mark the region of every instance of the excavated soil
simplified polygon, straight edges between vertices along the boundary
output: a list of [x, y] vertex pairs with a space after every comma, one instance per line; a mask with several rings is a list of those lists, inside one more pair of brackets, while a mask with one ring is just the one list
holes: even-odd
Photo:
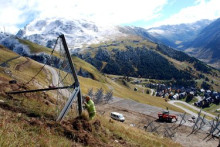
[[54, 131], [63, 132], [63, 135], [70, 139], [74, 141], [82, 144], [86, 146], [93, 146], [97, 147], [105, 146], [110, 147], [110, 145], [104, 143], [96, 137], [93, 135], [95, 134], [97, 130], [99, 130], [103, 131], [102, 127], [101, 129], [101, 124], [99, 120], [95, 120], [93, 123], [81, 117], [78, 117], [73, 120], [69, 121], [64, 121], [60, 124], [54, 123], [52, 123], [46, 125], [54, 129]]
[[[121, 102], [119, 101], [114, 102], [114, 103], [97, 106], [97, 111], [98, 111], [100, 115], [105, 115], [103, 116], [111, 118], [110, 117], [111, 112], [118, 112], [124, 115], [125, 119], [125, 122], [122, 122], [132, 127], [134, 127], [145, 130], [146, 126], [151, 122], [153, 123], [153, 127], [158, 127], [156, 132], [154, 132], [159, 134], [159, 136], [164, 136], [165, 130], [166, 129], [171, 130], [171, 133], [169, 130], [169, 134], [170, 134], [174, 133], [173, 137], [166, 136], [176, 142], [180, 143], [182, 146], [187, 147], [217, 147], [218, 145], [219, 140], [216, 138], [212, 138], [212, 136], [208, 136], [208, 131], [204, 131], [200, 130], [196, 133], [192, 133], [192, 127], [186, 126], [185, 125], [179, 126], [179, 125], [178, 121], [177, 123], [173, 122], [173, 123], [160, 122], [156, 116], [155, 118], [155, 114], [157, 115], [157, 113], [153, 114], [154, 115], [147, 115], [146, 112], [149, 111], [146, 107], [142, 109], [142, 114], [139, 110], [142, 108], [138, 107], [131, 110], [129, 106], [130, 105], [132, 105], [129, 100], [129, 105], [124, 104], [123, 108], [117, 105], [121, 104]], [[148, 131], [148, 133], [151, 129], [148, 125], [148, 128], [146, 131]], [[135, 105], [140, 106], [135, 103], [134, 102], [133, 107], [135, 107]], [[126, 100], [123, 100], [124, 103], [126, 103]], [[152, 107], [148, 108], [152, 110]], [[124, 106], [128, 106], [127, 108]]]

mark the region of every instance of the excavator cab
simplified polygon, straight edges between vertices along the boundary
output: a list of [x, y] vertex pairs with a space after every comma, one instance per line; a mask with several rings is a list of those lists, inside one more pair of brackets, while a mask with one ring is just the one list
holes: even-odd
[[167, 110], [165, 110], [161, 113], [163, 113], [163, 115], [169, 115], [169, 111]]

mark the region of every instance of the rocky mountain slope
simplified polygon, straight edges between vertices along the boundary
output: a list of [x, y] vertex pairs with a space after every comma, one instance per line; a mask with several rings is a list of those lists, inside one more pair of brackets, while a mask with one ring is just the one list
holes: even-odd
[[97, 43], [104, 40], [113, 39], [125, 35], [120, 32], [116, 26], [110, 26], [104, 27], [85, 20], [67, 20], [63, 18], [50, 18], [46, 19], [37, 19], [33, 21], [29, 24], [23, 29], [18, 32], [17, 35], [20, 38], [26, 39], [41, 45], [43, 45], [51, 48], [54, 44], [57, 36], [61, 34], [65, 34], [66, 39], [70, 49], [73, 49], [81, 47], [85, 44]]
[[219, 19], [213, 21], [207, 20], [203, 20], [190, 24], [184, 24], [176, 25], [164, 26], [148, 29], [149, 34], [156, 38], [154, 41], [163, 43], [164, 44], [171, 47], [184, 51], [191, 56], [193, 56], [210, 65], [218, 69], [220, 68], [220, 63], [219, 58], [220, 60], [219, 43], [219, 29], [220, 23]]
[[33, 21], [22, 29], [16, 34], [17, 37], [22, 38], [47, 47], [52, 48], [55, 43], [56, 38], [61, 34], [65, 34], [66, 39], [69, 46], [69, 50], [76, 51], [84, 46], [87, 46], [91, 44], [102, 43], [100, 42], [111, 40], [116, 40], [122, 38], [127, 38], [131, 37], [136, 36], [154, 41], [159, 41], [151, 35], [143, 28], [138, 27], [122, 26], [105, 26], [97, 25], [92, 22], [84, 20], [69, 20], [62, 18], [50, 18], [46, 19], [37, 19]]
[[147, 32], [154, 37], [159, 41], [164, 44], [173, 48], [179, 49], [181, 50], [185, 49], [185, 47], [188, 43], [188, 42], [193, 40], [194, 39], [195, 39], [202, 29], [203, 29], [213, 21], [210, 20], [201, 20], [196, 22], [187, 24], [169, 25], [165, 25], [158, 27], [148, 29]]
[[220, 69], [220, 18], [218, 19], [206, 27], [199, 33], [195, 39], [188, 44], [186, 51], [189, 54], [219, 69]]

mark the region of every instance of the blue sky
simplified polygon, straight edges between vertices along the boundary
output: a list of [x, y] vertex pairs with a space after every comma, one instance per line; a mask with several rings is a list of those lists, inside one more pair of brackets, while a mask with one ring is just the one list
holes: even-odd
[[[143, 20], [139, 20], [134, 22], [123, 24], [126, 25], [140, 26], [145, 27], [152, 26], [158, 22], [162, 22], [162, 21], [167, 19], [171, 17], [176, 14], [177, 14], [182, 10], [189, 7], [198, 6], [196, 5], [200, 2], [199, 1], [191, 0], [170, 0], [166, 3], [168, 4], [165, 4], [160, 12], [160, 15], [157, 17], [153, 19], [145, 21]], [[207, 2], [208, 2], [208, 0], [204, 1]], [[204, 19], [208, 19], [210, 18], [206, 18]], [[210, 19], [212, 19], [211, 17]]]
[[220, 17], [220, 0], [151, 0], [61, 0], [15, 0], [0, 0], [0, 31], [5, 30], [8, 32], [15, 33], [21, 28], [35, 19], [45, 18], [52, 17], [60, 17], [68, 19], [84, 19], [92, 21], [98, 24], [105, 25], [130, 25], [142, 27], [149, 27], [170, 24], [191, 23], [203, 19], [215, 19]]

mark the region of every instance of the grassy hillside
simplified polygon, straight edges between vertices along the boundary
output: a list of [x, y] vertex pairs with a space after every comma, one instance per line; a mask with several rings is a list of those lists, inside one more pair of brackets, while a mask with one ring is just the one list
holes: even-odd
[[[28, 97], [13, 97], [14, 100], [10, 100], [0, 97], [0, 99], [5, 101], [4, 104], [0, 103], [1, 120], [0, 135], [1, 136], [0, 141], [0, 146], [107, 146], [111, 144], [113, 146], [167, 146], [180, 146], [179, 144], [175, 143], [170, 140], [165, 138], [161, 138], [157, 136], [143, 131], [136, 128], [130, 127], [121, 123], [115, 122], [111, 123], [104, 117], [98, 115], [95, 121], [88, 122], [85, 120], [80, 120], [79, 122], [83, 125], [87, 125], [86, 127], [80, 128], [83, 127], [75, 128], [71, 126], [79, 120], [71, 118], [60, 123], [56, 123], [54, 120], [54, 116], [49, 114], [47, 110], [41, 109], [44, 107], [53, 108], [52, 105], [47, 105], [43, 102], [41, 98], [32, 95], [32, 98]], [[35, 109], [33, 108], [40, 108], [40, 110]], [[22, 101], [24, 103], [18, 103]], [[17, 102], [13, 101], [16, 99]], [[117, 142], [114, 140], [118, 140]]]
[[[51, 75], [46, 69], [41, 72], [40, 75], [35, 78], [34, 82], [25, 85], [23, 84], [30, 80], [42, 66], [42, 65], [28, 58], [20, 57], [14, 58], [19, 55], [1, 46], [0, 47], [0, 61], [1, 65], [0, 70], [0, 126], [0, 146], [110, 146], [108, 145], [117, 146], [181, 146], [168, 139], [159, 137], [159, 136], [147, 133], [139, 129], [131, 127], [121, 123], [115, 122], [109, 122], [108, 118], [98, 115], [96, 119], [90, 122], [84, 119], [74, 118], [76, 117], [76, 113], [75, 109], [72, 109], [66, 118], [61, 124], [54, 121], [57, 116], [57, 107], [58, 107], [56, 99], [51, 93], [43, 92], [6, 96], [5, 92], [11, 91], [33, 89], [47, 87], [51, 82]], [[99, 73], [95, 68], [81, 60], [73, 56], [73, 60], [77, 63], [77, 68], [83, 68], [88, 71], [97, 76], [97, 79], [93, 80], [89, 78], [80, 77], [80, 81], [83, 94], [85, 94], [89, 88], [98, 88], [102, 87], [106, 90], [113, 89], [116, 96], [134, 99], [141, 102], [164, 107], [169, 106], [169, 104], [165, 103], [162, 99], [150, 97], [144, 94], [137, 92], [135, 92], [111, 80]], [[9, 80], [13, 79], [17, 80], [17, 84], [9, 84]], [[174, 107], [170, 107], [170, 109], [182, 111]], [[9, 61], [4, 64], [3, 65], [4, 61]], [[14, 61], [9, 59], [15, 58]]]
[[[19, 39], [19, 42], [28, 46], [32, 54], [33, 53], [37, 53], [44, 52], [48, 54], [51, 54], [51, 50], [53, 50], [46, 47], [33, 43], [32, 42], [27, 40]], [[53, 55], [58, 56], [60, 55], [56, 52], [55, 51]]]
[[[85, 95], [87, 93], [89, 89], [93, 88], [95, 90], [99, 88], [103, 88], [104, 91], [113, 90], [114, 96], [115, 96], [128, 99], [132, 99], [141, 103], [143, 103], [155, 106], [161, 107], [165, 109], [167, 107], [172, 110], [182, 112], [182, 110], [171, 105], [165, 102], [164, 99], [153, 97], [146, 94], [144, 94], [141, 92], [136, 92], [132, 90], [134, 89], [130, 89], [127, 87], [117, 83], [108, 78], [99, 72], [95, 67], [81, 59], [75, 56], [73, 56], [72, 59], [75, 66], [78, 71], [81, 68], [86, 71], [90, 74], [93, 75], [94, 79], [82, 77], [79, 77], [82, 91]], [[31, 45], [33, 50], [37, 50], [38, 49], [34, 47], [40, 47], [42, 46], [38, 46], [34, 45], [34, 43], [29, 42], [29, 45]], [[145, 42], [144, 45], [146, 45], [150, 46], [151, 44], [152, 43]], [[40, 51], [43, 51], [44, 47], [43, 46]], [[63, 73], [63, 77], [67, 74]], [[48, 50], [44, 51], [47, 52], [47, 51]]]
[[[212, 90], [212, 88], [217, 91], [220, 89], [220, 72], [207, 65], [200, 61], [195, 58], [191, 57], [184, 53], [160, 44], [156, 44], [152, 42], [145, 40], [139, 39], [131, 40], [127, 39], [127, 40], [112, 41], [106, 42], [100, 44], [92, 45], [86, 49], [83, 50], [78, 56], [84, 60], [90, 63], [94, 66], [99, 70], [105, 73], [126, 76], [131, 76], [138, 77], [140, 76], [144, 78], [166, 80], [173, 80], [177, 83], [185, 83], [185, 85], [179, 85], [182, 86], [189, 86], [186, 82], [190, 83], [192, 87], [193, 86], [201, 87], [201, 83], [197, 82], [199, 80], [203, 82], [207, 82], [210, 86]], [[208, 77], [209, 81], [206, 81]], [[192, 81], [194, 84], [192, 85]]]
[[[0, 58], [0, 62], [1, 66], [2, 64], [4, 65], [0, 67], [1, 71], [0, 73], [2, 77], [4, 77], [8, 79], [15, 79], [23, 83], [28, 82], [38, 71], [42, 66], [43, 65], [37, 64], [39, 63], [35, 61], [28, 58], [23, 57], [7, 49], [2, 46], [0, 46], [1, 51]], [[46, 71], [42, 71], [36, 79], [39, 83], [39, 85], [40, 87], [44, 87], [44, 85], [48, 85], [49, 83]], [[15, 57], [19, 57], [12, 60], [11, 61], [9, 60]]]
[[[196, 86], [200, 88], [201, 88], [202, 83], [205, 82], [212, 87], [209, 89], [212, 89], [216, 91], [219, 91], [220, 87], [220, 71], [206, 65], [200, 61], [199, 61], [194, 58], [192, 58], [192, 59], [188, 57], [184, 58], [185, 54], [184, 56], [180, 58], [181, 57], [170, 58], [170, 54], [169, 56], [165, 54], [160, 54], [164, 57], [170, 62], [174, 63], [173, 64], [177, 69], [190, 72], [193, 77], [195, 78], [191, 79], [196, 82]], [[202, 68], [199, 70], [196, 68], [200, 67]], [[175, 56], [175, 54], [174, 54], [171, 56]], [[181, 52], [179, 51], [174, 51], [177, 52]], [[196, 64], [196, 67], [195, 66]], [[206, 72], [203, 72], [204, 71]]]
[[90, 63], [103, 72], [109, 74], [123, 75], [130, 76], [138, 77], [139, 76], [147, 78], [164, 79], [180, 79], [178, 78], [190, 79], [190, 74], [184, 71], [180, 71], [175, 68], [168, 60], [155, 51], [157, 45], [145, 40], [129, 40], [125, 41], [117, 41], [103, 45], [91, 47], [83, 53], [80, 57]]

